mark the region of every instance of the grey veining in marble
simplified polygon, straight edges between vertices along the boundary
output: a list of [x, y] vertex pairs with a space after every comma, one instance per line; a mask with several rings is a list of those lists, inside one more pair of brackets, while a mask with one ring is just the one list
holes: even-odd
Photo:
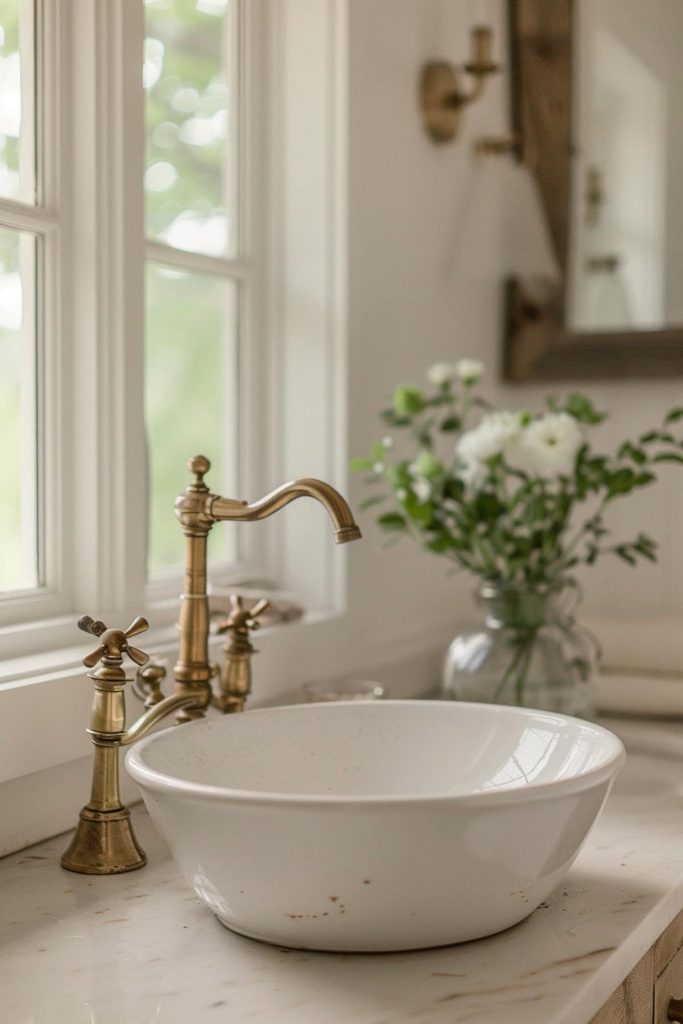
[[93, 878], [66, 873], [57, 864], [66, 836], [11, 856], [0, 863], [0, 1020], [5, 1024], [202, 1024], [213, 1021], [234, 1024], [485, 1024], [585, 1024], [683, 906], [683, 737], [677, 758], [678, 725], [626, 729], [629, 760], [603, 814], [563, 887], [525, 922], [505, 934], [465, 945], [408, 954], [336, 955], [289, 951], [256, 943], [226, 931], [200, 903], [182, 879], [142, 809], [135, 810], [136, 827], [151, 862], [144, 870], [119, 877]]

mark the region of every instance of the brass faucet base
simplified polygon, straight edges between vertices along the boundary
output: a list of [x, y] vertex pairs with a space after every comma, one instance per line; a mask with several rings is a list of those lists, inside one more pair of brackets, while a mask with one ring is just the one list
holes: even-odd
[[123, 873], [141, 868], [147, 863], [147, 859], [135, 836], [128, 808], [122, 807], [107, 811], [96, 810], [87, 805], [80, 811], [78, 827], [71, 843], [61, 859], [62, 867], [73, 872], [97, 875]]

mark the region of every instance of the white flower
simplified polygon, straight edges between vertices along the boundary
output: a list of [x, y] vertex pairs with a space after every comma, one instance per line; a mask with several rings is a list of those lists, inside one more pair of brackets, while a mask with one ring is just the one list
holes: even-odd
[[419, 502], [423, 504], [429, 500], [431, 496], [432, 490], [431, 484], [425, 479], [417, 479], [413, 481], [412, 487], [413, 491]]
[[482, 462], [472, 459], [462, 459], [458, 467], [458, 475], [465, 485], [475, 491], [479, 489], [485, 481], [487, 469], [486, 465]]
[[381, 442], [385, 449], [391, 449], [394, 445], [394, 438], [388, 434], [383, 437]]
[[456, 453], [460, 462], [459, 474], [465, 483], [476, 488], [483, 482], [486, 474], [486, 461], [497, 455], [506, 453], [509, 448], [517, 443], [521, 428], [521, 413], [502, 411], [485, 415], [477, 427], [464, 433], [457, 442]]
[[510, 462], [532, 475], [548, 478], [571, 475], [574, 469], [576, 457], [583, 442], [583, 435], [579, 424], [575, 418], [566, 412], [548, 413], [530, 422], [524, 429], [510, 454]]
[[521, 418], [519, 413], [502, 411], [488, 414], [484, 416], [476, 428], [466, 432], [461, 436], [456, 447], [457, 454], [467, 461], [484, 461], [503, 452], [510, 441], [518, 435], [521, 427]]
[[426, 375], [431, 384], [438, 387], [450, 382], [456, 375], [456, 369], [452, 364], [445, 362], [437, 362], [428, 368]]
[[455, 364], [454, 371], [459, 380], [466, 384], [476, 384], [481, 378], [485, 369], [484, 364], [480, 361], [472, 359], [461, 359]]

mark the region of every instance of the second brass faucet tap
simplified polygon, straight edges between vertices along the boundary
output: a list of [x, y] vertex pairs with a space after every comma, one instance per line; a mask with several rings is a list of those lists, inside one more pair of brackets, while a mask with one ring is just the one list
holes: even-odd
[[189, 460], [188, 467], [195, 479], [176, 500], [175, 511], [185, 537], [185, 575], [180, 614], [180, 650], [174, 670], [177, 696], [193, 696], [197, 703], [183, 709], [178, 716], [179, 720], [201, 717], [211, 700], [210, 680], [213, 672], [208, 653], [209, 615], [207, 588], [207, 539], [214, 524], [223, 521], [254, 521], [269, 517], [297, 498], [312, 497], [324, 506], [333, 522], [336, 543], [344, 543], [361, 538], [361, 534], [346, 500], [330, 485], [317, 479], [299, 479], [285, 484], [253, 504], [222, 497], [211, 492], [203, 479], [211, 466], [206, 456], [199, 455]]

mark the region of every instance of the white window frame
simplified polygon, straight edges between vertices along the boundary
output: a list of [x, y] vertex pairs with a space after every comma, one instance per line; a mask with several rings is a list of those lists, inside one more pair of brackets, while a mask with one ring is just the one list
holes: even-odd
[[[62, 319], [64, 223], [62, 215], [62, 168], [58, 155], [59, 112], [63, 101], [63, 92], [57, 66], [62, 30], [55, 6], [50, 0], [35, 3], [35, 45], [36, 130], [37, 144], [35, 206], [26, 202], [0, 199], [0, 226], [30, 232], [36, 239], [36, 279], [38, 306], [35, 317], [37, 332], [36, 361], [42, 370], [35, 393], [38, 406], [37, 424], [45, 439], [44, 447], [38, 446], [37, 481], [41, 496], [38, 532], [44, 538], [48, 530], [56, 536], [63, 535], [64, 502], [61, 498], [59, 482], [63, 474], [64, 448], [62, 443], [64, 406], [60, 354], [63, 335]], [[61, 614], [69, 605], [64, 585], [66, 552], [62, 546], [49, 542], [41, 551], [40, 568], [46, 583], [32, 590], [7, 594], [0, 603], [0, 622], [7, 632], [16, 624]], [[46, 524], [44, 513], [46, 506], [52, 510], [51, 522]], [[44, 386], [47, 378], [55, 383], [49, 390]]]
[[128, 339], [141, 339], [142, 308], [141, 247], [133, 242], [141, 214], [141, 193], [136, 180], [140, 167], [140, 141], [125, 127], [135, 121], [139, 90], [125, 61], [116, 59], [127, 49], [134, 61], [135, 37], [141, 12], [136, 3], [91, 4], [77, 0], [65, 8], [56, 0], [42, 0], [37, 4], [38, 54], [38, 149], [43, 161], [43, 194], [38, 207], [17, 210], [16, 225], [31, 227], [37, 219], [43, 226], [44, 268], [39, 338], [42, 360], [40, 416], [45, 445], [39, 463], [45, 583], [36, 590], [2, 599], [0, 645], [2, 656], [44, 652], [69, 642], [69, 622], [76, 607], [97, 606], [125, 607], [129, 595], [140, 590], [140, 532], [131, 530], [132, 512], [126, 497], [127, 484], [141, 477], [140, 445], [131, 442], [141, 431], [141, 376], [126, 358]]
[[[27, 596], [20, 625], [3, 618], [0, 635], [0, 785], [33, 773], [57, 787], [60, 767], [90, 752], [84, 730], [90, 694], [80, 660], [84, 652], [73, 620], [84, 611], [117, 624], [143, 612], [157, 628], [146, 635], [145, 650], [172, 657], [176, 647], [177, 588], [149, 587], [145, 609], [145, 475], [142, 364], [144, 257], [157, 251], [143, 240], [143, 93], [140, 85], [144, 13], [141, 0], [73, 0], [65, 7], [57, 0], [41, 0], [51, 48], [40, 62], [47, 80], [44, 129], [61, 139], [49, 202], [37, 214], [57, 251], [46, 293], [46, 363], [50, 393], [60, 397], [46, 405], [50, 451], [44, 484], [52, 512], [48, 525], [58, 559], [52, 578], [64, 592]], [[256, 52], [249, 53], [243, 119], [253, 133], [242, 174], [257, 175], [262, 222], [247, 219], [252, 258], [262, 260], [265, 271], [253, 293], [249, 329], [262, 343], [244, 347], [243, 430], [244, 498], [254, 499], [286, 478], [315, 474], [346, 490], [346, 0], [246, 0], [251, 17], [263, 16]], [[301, 647], [319, 660], [332, 643], [339, 643], [345, 612], [346, 550], [335, 548], [328, 518], [314, 502], [306, 502], [266, 523], [244, 526], [244, 540], [254, 554], [246, 568], [296, 590], [310, 611], [302, 623], [272, 629], [268, 647], [276, 652], [277, 674], [262, 661], [264, 700], [294, 688]], [[73, 565], [73, 587], [64, 587], [64, 565]]]
[[[258, 319], [264, 291], [253, 268], [265, 262], [257, 189], [247, 189], [240, 211], [244, 256], [232, 260], [181, 252], [144, 238], [143, 175], [144, 145], [141, 76], [144, 11], [141, 0], [74, 1], [65, 12], [56, 0], [40, 0], [36, 19], [40, 44], [37, 65], [40, 71], [38, 149], [45, 157], [40, 173], [44, 194], [36, 207], [0, 200], [0, 224], [29, 229], [38, 235], [43, 275], [40, 317], [41, 400], [39, 404], [45, 444], [40, 462], [41, 520], [44, 584], [33, 590], [0, 597], [0, 658], [15, 658], [73, 644], [73, 613], [90, 606], [115, 617], [146, 611], [158, 625], [172, 622], [171, 598], [175, 602], [182, 583], [182, 570], [146, 585], [146, 485], [142, 365], [144, 338], [144, 267], [146, 259], [224, 275], [248, 284], [242, 310], [241, 333], [262, 339], [266, 325]], [[240, 124], [249, 124], [259, 99], [258, 60], [250, 41], [258, 36], [263, 3], [251, 0], [239, 18], [243, 64]], [[253, 494], [266, 483], [256, 474], [253, 453], [264, 448], [259, 430], [248, 430], [239, 438], [243, 483]], [[240, 149], [240, 179], [247, 183], [261, 158], [262, 137], [255, 131]], [[267, 561], [250, 558], [231, 567], [234, 579], [273, 575]], [[243, 346], [245, 404], [260, 372], [247, 344]], [[179, 490], [189, 478], [183, 465], [178, 466]], [[253, 418], [258, 428], [268, 429], [261, 417]], [[79, 154], [71, 167], [70, 152]]]
[[[248, 424], [248, 429], [241, 430], [228, 457], [239, 467], [240, 488], [245, 493], [255, 494], [267, 486], [267, 476], [263, 471], [256, 453], [264, 451], [263, 431], [266, 424], [263, 418], [250, 410], [250, 398], [258, 395], [263, 379], [262, 351], [266, 340], [266, 320], [263, 309], [266, 286], [266, 256], [264, 204], [265, 182], [261, 165], [265, 162], [266, 140], [262, 125], [264, 93], [261, 77], [266, 58], [266, 49], [262, 43], [266, 14], [264, 0], [239, 0], [235, 18], [238, 41], [238, 66], [229, 72], [237, 86], [238, 106], [237, 114], [238, 136], [236, 178], [238, 240], [236, 256], [215, 256], [184, 250], [150, 238], [145, 238], [145, 263], [151, 261], [190, 272], [208, 273], [235, 283], [238, 289], [239, 420]], [[253, 535], [240, 536], [239, 557], [228, 565], [214, 567], [222, 582], [273, 578], [274, 570], [260, 545], [253, 545]], [[147, 607], [157, 622], [171, 623], [177, 616], [177, 601], [182, 582], [181, 568], [154, 572], [146, 588]], [[191, 480], [182, 463], [178, 467], [179, 489]], [[215, 453], [204, 451], [210, 459]]]

